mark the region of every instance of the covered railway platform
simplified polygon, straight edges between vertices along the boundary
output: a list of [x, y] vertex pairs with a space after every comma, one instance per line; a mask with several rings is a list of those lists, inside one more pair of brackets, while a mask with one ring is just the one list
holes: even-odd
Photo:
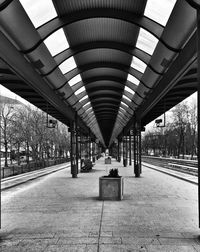
[[[80, 174], [78, 179], [71, 179], [70, 168], [66, 168], [23, 184], [11, 188], [2, 192], [2, 224], [0, 250], [20, 252], [42, 251], [46, 252], [55, 251], [78, 251], [105, 252], [110, 251], [167, 252], [195, 252], [200, 251], [200, 245], [197, 208], [197, 186], [179, 179], [145, 167], [140, 178], [134, 177], [132, 166], [125, 167], [114, 159], [112, 159], [112, 164], [105, 165], [103, 157], [96, 162], [92, 172]], [[120, 173], [124, 178], [124, 196], [122, 201], [99, 200], [99, 176], [106, 175], [109, 168], [118, 168]]]
[[[122, 161], [124, 168], [122, 172], [130, 172], [127, 178], [128, 195], [138, 207], [136, 212], [131, 212], [125, 201], [109, 204], [100, 202], [89, 199], [89, 207], [84, 205], [83, 209], [85, 214], [93, 212], [91, 209], [97, 210], [98, 214], [94, 216], [94, 228], [97, 220], [97, 238], [93, 238], [100, 244], [102, 223], [99, 219], [103, 218], [102, 209], [105, 205], [108, 215], [105, 219], [108, 223], [113, 222], [113, 229], [107, 231], [107, 235], [113, 233], [116, 227], [115, 222], [112, 218], [112, 211], [120, 211], [123, 217], [125, 227], [129, 220], [129, 213], [132, 217], [130, 225], [134, 234], [134, 228], [143, 230], [149, 225], [154, 226], [153, 203], [148, 202], [149, 210], [143, 212], [144, 206], [149, 197], [155, 200], [155, 207], [160, 203], [153, 198], [153, 192], [156, 187], [154, 183], [161, 185], [159, 179], [165, 184], [164, 179], [156, 178], [155, 173], [149, 171], [141, 175], [142, 170], [141, 161], [141, 132], [147, 124], [195, 92], [200, 96], [200, 2], [196, 0], [111, 0], [102, 1], [96, 0], [68, 0], [64, 1], [54, 0], [39, 1], [13, 0], [1, 0], [0, 5], [0, 84], [22, 97], [58, 120], [69, 126], [71, 135], [71, 175], [73, 179], [69, 180], [64, 171], [59, 172], [52, 175], [52, 184], [55, 176], [55, 181], [67, 179], [66, 187], [59, 185], [63, 192], [59, 191], [60, 199], [68, 187], [68, 192], [63, 199], [72, 201], [72, 207], [68, 214], [78, 218], [79, 206], [76, 200], [83, 202], [88, 200], [86, 194], [81, 194], [84, 189], [83, 178], [89, 182], [90, 187], [89, 191], [95, 189], [94, 182], [91, 178], [98, 173], [89, 173], [84, 175], [78, 175], [83, 144], [88, 149], [89, 159], [97, 162], [98, 154], [107, 148], [111, 149], [117, 146], [117, 154], [118, 166]], [[200, 191], [200, 186], [198, 186], [198, 213], [191, 209], [194, 214], [188, 222], [180, 216], [172, 224], [172, 232], [182, 226], [185, 233], [187, 228], [196, 230], [193, 221], [200, 225]], [[132, 165], [132, 159], [128, 160], [127, 146], [132, 144], [133, 156], [133, 167], [132, 171], [127, 167]], [[92, 226], [84, 218], [71, 220], [71, 228], [82, 220], [87, 226]], [[47, 222], [49, 217], [55, 217], [57, 207], [52, 205], [52, 213], [45, 216]], [[38, 207], [44, 203], [42, 197], [51, 197], [47, 189], [42, 195]], [[174, 206], [179, 205], [179, 198], [168, 196]], [[159, 199], [167, 207], [165, 195], [160, 194]], [[198, 120], [200, 117], [200, 99], [198, 99]], [[183, 216], [187, 207], [181, 203]], [[150, 216], [145, 227], [145, 214]], [[55, 230], [50, 238], [54, 239], [57, 235]], [[160, 225], [165, 224], [165, 219], [161, 217]], [[119, 230], [123, 223], [119, 221], [117, 225]], [[59, 223], [63, 223], [61, 218], [58, 213]], [[195, 249], [195, 244], [191, 243], [191, 249]], [[120, 235], [116, 241], [123, 241]], [[55, 200], [56, 189], [52, 195]], [[160, 242], [157, 236], [154, 242]], [[36, 217], [34, 224], [39, 224]], [[135, 219], [133, 214], [140, 216]], [[133, 174], [139, 179], [134, 179]], [[144, 201], [140, 201], [140, 195]], [[142, 187], [144, 191], [140, 194]], [[23, 214], [18, 211], [19, 216]], [[182, 201], [186, 204], [187, 200]]]

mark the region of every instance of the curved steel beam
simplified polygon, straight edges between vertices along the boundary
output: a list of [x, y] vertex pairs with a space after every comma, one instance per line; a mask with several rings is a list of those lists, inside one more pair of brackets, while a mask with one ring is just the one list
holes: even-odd
[[200, 10], [200, 2], [197, 0], [186, 0], [187, 3], [192, 7], [198, 10], [199, 8]]
[[[102, 101], [105, 103], [106, 100], [106, 103], [110, 103], [113, 104], [111, 103], [119, 104], [120, 100], [116, 98], [110, 97], [96, 97], [92, 100], [92, 104], [96, 102], [97, 103], [98, 101], [98, 103]], [[125, 102], [123, 103], [127, 104], [128, 108], [133, 111], [134, 111], [132, 107], [128, 106], [130, 105]]]
[[[11, 70], [3, 68], [0, 68], [0, 74], [3, 74], [14, 75], [14, 74]], [[22, 81], [21, 80], [21, 82], [22, 82]]]
[[92, 102], [92, 107], [94, 103], [98, 103], [101, 102], [106, 103], [115, 104], [119, 106], [120, 102], [120, 100], [116, 98], [113, 98], [109, 97], [111, 98], [107, 97], [98, 97], [94, 98]]
[[110, 108], [105, 108], [99, 107], [101, 108], [95, 109], [95, 114], [98, 114], [99, 112], [112, 111], [115, 113], [119, 112], [118, 111], [118, 109]]
[[175, 48], [169, 44], [161, 38], [162, 32], [163, 34], [164, 27], [158, 23], [144, 16], [135, 15], [134, 16], [132, 12], [110, 9], [104, 8], [106, 9], [101, 9], [101, 13], [98, 8], [96, 9], [89, 9], [69, 14], [61, 18], [57, 17], [37, 28], [37, 30], [41, 38], [33, 47], [28, 49], [29, 50], [21, 51], [26, 54], [31, 52], [36, 48], [49, 36], [54, 32], [58, 30], [58, 29], [68, 25], [85, 19], [102, 18], [107, 18], [118, 19], [135, 25], [139, 27], [141, 27], [149, 32], [154, 36], [165, 46], [170, 50], [176, 52], [180, 52], [180, 49], [176, 48]]
[[[99, 114], [107, 114], [108, 113], [114, 115], [112, 111], [108, 112], [110, 111], [106, 112], [102, 111], [104, 110], [100, 110], [96, 112], [95, 113], [96, 117], [98, 118]], [[114, 111], [116, 117], [117, 115], [118, 117], [118, 111]], [[125, 118], [129, 119], [129, 117], [128, 117], [124, 115], [123, 115]], [[119, 116], [123, 117], [122, 116], [122, 115]]]
[[14, 1], [15, 0], [7, 0], [3, 1], [0, 5], [0, 11], [4, 10], [8, 5]]
[[[81, 44], [75, 47], [69, 48], [63, 51], [54, 57], [55, 62], [58, 66], [66, 60], [71, 57], [83, 52], [95, 49], [105, 48], [118, 50], [119, 51], [124, 52], [128, 54], [136, 57], [142, 61], [144, 63], [155, 73], [159, 75], [163, 75], [163, 73], [156, 70], [153, 66], [149, 64], [151, 57], [149, 54], [142, 50], [141, 49], [124, 44], [111, 41], [101, 41], [96, 42]], [[43, 75], [45, 76], [51, 74], [57, 67], [57, 66], [53, 68], [48, 72]]]
[[83, 65], [73, 69], [64, 75], [66, 76], [67, 81], [57, 88], [54, 90], [58, 90], [64, 87], [68, 82], [70, 80], [76, 76], [77, 75], [96, 68], [105, 68], [118, 69], [118, 70], [132, 75], [139, 80], [142, 85], [149, 89], [153, 89], [147, 85], [142, 81], [141, 82], [142, 74], [142, 73], [131, 67], [123, 64], [107, 62], [106, 63], [102, 62], [95, 62], [89, 64]]
[[119, 105], [114, 104], [110, 103], [109, 103], [105, 102], [107, 103], [103, 103], [95, 104], [93, 105], [93, 109], [95, 112], [97, 108], [97, 110], [103, 108], [104, 110], [106, 106], [106, 108], [115, 109], [115, 107], [117, 111], [119, 109]]
[[100, 96], [103, 95], [105, 97], [109, 96], [108, 97], [112, 96], [121, 98], [122, 97], [122, 93], [120, 93], [114, 90], [95, 90], [97, 91], [89, 92], [89, 96], [91, 103], [92, 101], [92, 97], [96, 96]]
[[[81, 82], [83, 83], [78, 85], [80, 85], [85, 86], [86, 90], [89, 90], [93, 88], [93, 83], [100, 81], [108, 81], [112, 82], [112, 81], [117, 83], [121, 88], [124, 91], [125, 86], [129, 87], [131, 90], [141, 98], [144, 99], [144, 97], [140, 95], [137, 91], [137, 88], [138, 86], [131, 82], [127, 80], [114, 76], [99, 76], [90, 78], [86, 79], [83, 79], [85, 80]], [[113, 88], [114, 89], [121, 89], [118, 87], [113, 87], [114, 86], [110, 84], [112, 83], [107, 83], [109, 84], [103, 85], [100, 86], [106, 88], [108, 86], [112, 86]], [[75, 87], [76, 83], [75, 85], [72, 87]], [[95, 88], [97, 88], [96, 86]]]

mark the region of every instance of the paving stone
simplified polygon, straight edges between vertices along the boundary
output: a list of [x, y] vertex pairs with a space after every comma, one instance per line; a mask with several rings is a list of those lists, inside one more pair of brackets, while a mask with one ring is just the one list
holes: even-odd
[[146, 248], [141, 246], [133, 245], [112, 245], [108, 244], [110, 245], [100, 245], [99, 250], [99, 252], [148, 252]]
[[61, 238], [59, 239], [57, 244], [73, 244], [71, 245], [76, 244], [97, 244], [98, 242], [98, 238], [90, 237], [75, 237], [73, 238]]
[[143, 246], [151, 244], [160, 245], [159, 241], [155, 238], [144, 238], [128, 237], [123, 237], [122, 240], [122, 244], [132, 244], [139, 245]]
[[99, 244], [121, 244], [122, 242], [121, 238], [119, 237], [100, 237], [99, 242]]
[[89, 237], [98, 237], [99, 236], [99, 232], [89, 232]]
[[45, 250], [45, 252], [84, 252], [88, 251], [86, 245], [64, 245], [59, 244], [57, 245], [52, 245], [48, 246]]
[[176, 246], [168, 245], [147, 245], [149, 246], [145, 246], [147, 247], [147, 251], [150, 252], [197, 252], [193, 246], [180, 246], [174, 245]]
[[113, 236], [113, 232], [111, 231], [102, 231], [101, 233], [101, 237], [112, 237]]
[[57, 244], [57, 243], [59, 239], [60, 238], [56, 238], [57, 237], [53, 238], [49, 238], [51, 239], [47, 238], [41, 238], [43, 239], [38, 238], [34, 238], [30, 239], [31, 238], [25, 238], [19, 242], [19, 244], [23, 244], [32, 243], [37, 244], [35, 243], [40, 244], [44, 244], [42, 243], [47, 244]]
[[158, 239], [161, 245], [187, 245], [191, 246], [192, 245], [198, 245], [198, 243], [196, 239], [180, 238], [176, 239], [178, 238], [160, 238]]
[[193, 246], [195, 250], [195, 252], [197, 251], [198, 252], [200, 251], [200, 245], [193, 245]]
[[42, 252], [46, 250], [47, 244], [39, 245], [38, 244], [32, 245], [28, 244], [30, 245], [20, 246], [21, 245], [13, 246], [6, 246], [0, 247], [0, 251], [3, 252], [34, 252], [38, 251]]

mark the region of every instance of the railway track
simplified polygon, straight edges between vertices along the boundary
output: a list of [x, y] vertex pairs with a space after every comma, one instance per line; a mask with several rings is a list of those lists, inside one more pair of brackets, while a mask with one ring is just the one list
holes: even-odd
[[142, 161], [159, 167], [163, 167], [167, 169], [178, 171], [183, 173], [190, 174], [196, 176], [198, 175], [198, 164], [196, 160], [192, 160], [176, 159], [170, 158], [156, 157], [146, 156], [142, 156]]

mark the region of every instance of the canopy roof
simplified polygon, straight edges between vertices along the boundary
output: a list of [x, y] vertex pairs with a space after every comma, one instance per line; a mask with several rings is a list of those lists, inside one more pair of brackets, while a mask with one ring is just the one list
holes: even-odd
[[103, 145], [108, 146], [118, 137], [129, 130], [136, 117], [144, 126], [197, 90], [196, 9], [196, 5], [190, 0], [97, 0], [47, 0], [43, 1], [39, 0], [5, 0], [0, 3], [0, 83], [67, 125], [77, 117], [79, 127], [85, 132], [91, 132]]

